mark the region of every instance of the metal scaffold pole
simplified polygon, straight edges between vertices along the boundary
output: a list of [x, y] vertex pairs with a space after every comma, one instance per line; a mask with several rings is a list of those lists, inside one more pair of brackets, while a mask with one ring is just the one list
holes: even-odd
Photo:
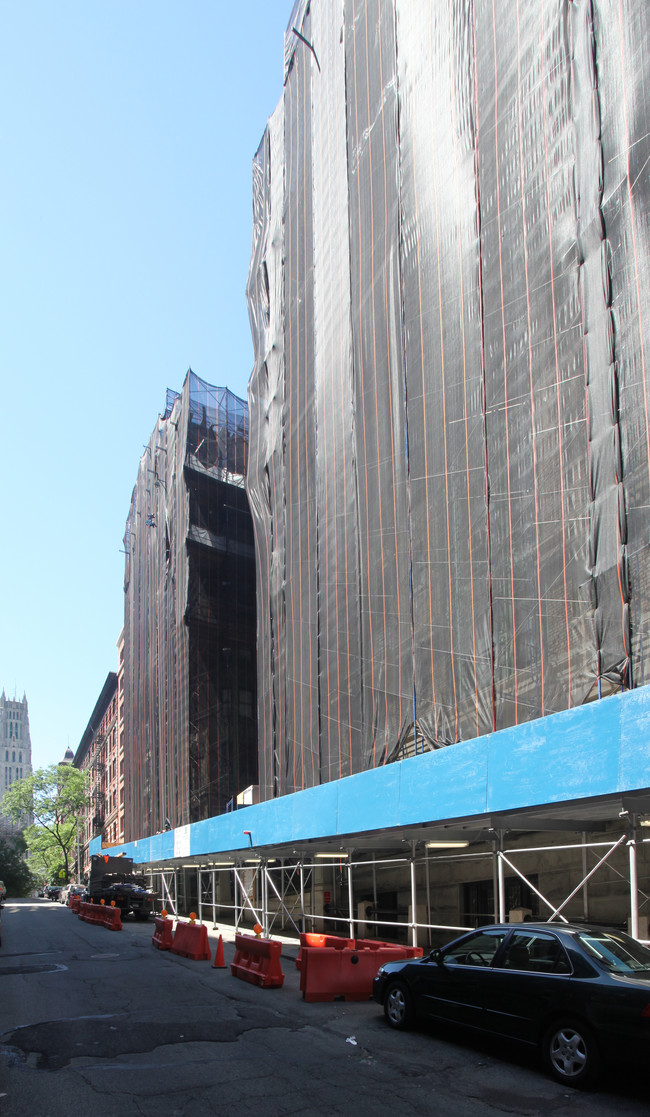
[[348, 896], [349, 918], [349, 937], [354, 940], [355, 937], [355, 929], [353, 907], [353, 890], [352, 867], [352, 853], [351, 849], [348, 853], [347, 871], [348, 881]]
[[633, 938], [638, 939], [639, 935], [638, 883], [637, 858], [636, 831], [635, 819], [631, 819], [630, 836], [628, 842], [630, 877], [630, 933]]
[[410, 865], [411, 901], [411, 921], [410, 925], [411, 933], [411, 944], [417, 947], [417, 898], [416, 875], [415, 848], [415, 844], [413, 841], [411, 850]]

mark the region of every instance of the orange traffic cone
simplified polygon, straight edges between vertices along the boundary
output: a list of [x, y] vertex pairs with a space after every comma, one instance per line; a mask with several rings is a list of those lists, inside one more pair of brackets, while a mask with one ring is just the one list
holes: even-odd
[[212, 968], [226, 968], [226, 962], [225, 964], [223, 945], [222, 935], [220, 935], [215, 953], [215, 959]]

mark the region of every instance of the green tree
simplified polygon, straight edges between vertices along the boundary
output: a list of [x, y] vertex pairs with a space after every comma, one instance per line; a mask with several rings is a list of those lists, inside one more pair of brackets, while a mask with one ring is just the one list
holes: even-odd
[[81, 826], [88, 800], [87, 782], [84, 773], [69, 765], [53, 765], [38, 770], [12, 785], [5, 793], [2, 802], [2, 811], [14, 821], [24, 827], [24, 838], [41, 871], [56, 874], [64, 883], [68, 883], [71, 863], [74, 859], [78, 830]]
[[24, 857], [27, 848], [25, 840], [22, 834], [19, 833], [0, 839], [0, 878], [5, 884], [8, 896], [15, 897], [27, 897], [34, 886], [34, 880]]
[[56, 882], [61, 883], [65, 875], [65, 867], [60, 848], [52, 842], [50, 835], [44, 830], [38, 830], [35, 826], [30, 834], [29, 861], [30, 868], [35, 879], [43, 886], [48, 883]]

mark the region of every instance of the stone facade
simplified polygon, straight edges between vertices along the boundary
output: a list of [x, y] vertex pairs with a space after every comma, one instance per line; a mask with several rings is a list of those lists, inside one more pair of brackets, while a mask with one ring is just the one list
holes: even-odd
[[[25, 694], [21, 700], [7, 698], [4, 689], [0, 698], [0, 804], [7, 789], [14, 783], [30, 774], [32, 770], [31, 759], [31, 743], [29, 726], [28, 704]], [[0, 813], [0, 836], [11, 834], [20, 828], [13, 823], [6, 816]]]

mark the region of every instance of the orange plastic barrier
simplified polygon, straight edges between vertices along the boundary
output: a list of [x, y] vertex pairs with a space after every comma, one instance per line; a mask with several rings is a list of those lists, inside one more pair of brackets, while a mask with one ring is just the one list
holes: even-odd
[[105, 926], [112, 930], [122, 930], [121, 912], [118, 906], [112, 907], [104, 905], [85, 903], [80, 903], [78, 915], [81, 920], [90, 923]]
[[103, 916], [101, 920], [101, 924], [112, 930], [118, 931], [122, 931], [121, 910], [117, 905], [113, 907], [104, 906], [102, 909]]
[[170, 950], [173, 942], [173, 919], [165, 918], [161, 916], [154, 916], [155, 929], [152, 938], [152, 944], [160, 950]]
[[422, 957], [423, 951], [422, 947], [411, 947], [377, 940], [365, 939], [357, 939], [353, 945], [357, 951], [362, 950], [366, 950], [375, 951], [379, 949], [398, 950], [400, 951], [399, 959], [392, 959], [397, 960]]
[[182, 923], [178, 922], [172, 944], [170, 948], [171, 952], [194, 960], [210, 960], [211, 954], [206, 927], [197, 923]]
[[365, 949], [357, 944], [357, 949], [342, 949], [305, 947], [303, 951], [300, 985], [304, 1000], [308, 1002], [319, 1002], [332, 1001], [339, 998], [349, 1001], [360, 1001], [369, 999], [372, 994], [372, 984], [378, 970], [384, 963], [422, 955], [422, 948], [404, 947], [392, 944], [373, 944], [372, 948]]
[[102, 922], [102, 906], [84, 902], [79, 904], [80, 906], [78, 915], [81, 920], [89, 923], [98, 924]]
[[69, 904], [70, 909], [76, 914], [78, 914], [81, 900], [79, 895], [75, 895], [70, 897]]
[[327, 947], [335, 949], [354, 948], [355, 944], [355, 940], [338, 936], [308, 932], [302, 932], [300, 935], [300, 949], [296, 961], [296, 968], [300, 971], [302, 963], [302, 953], [304, 947], [311, 947], [322, 948]]
[[281, 968], [280, 958], [282, 951], [282, 942], [256, 937], [237, 934], [235, 938], [236, 951], [231, 967], [231, 975], [261, 987], [282, 987], [284, 980], [284, 975]]

